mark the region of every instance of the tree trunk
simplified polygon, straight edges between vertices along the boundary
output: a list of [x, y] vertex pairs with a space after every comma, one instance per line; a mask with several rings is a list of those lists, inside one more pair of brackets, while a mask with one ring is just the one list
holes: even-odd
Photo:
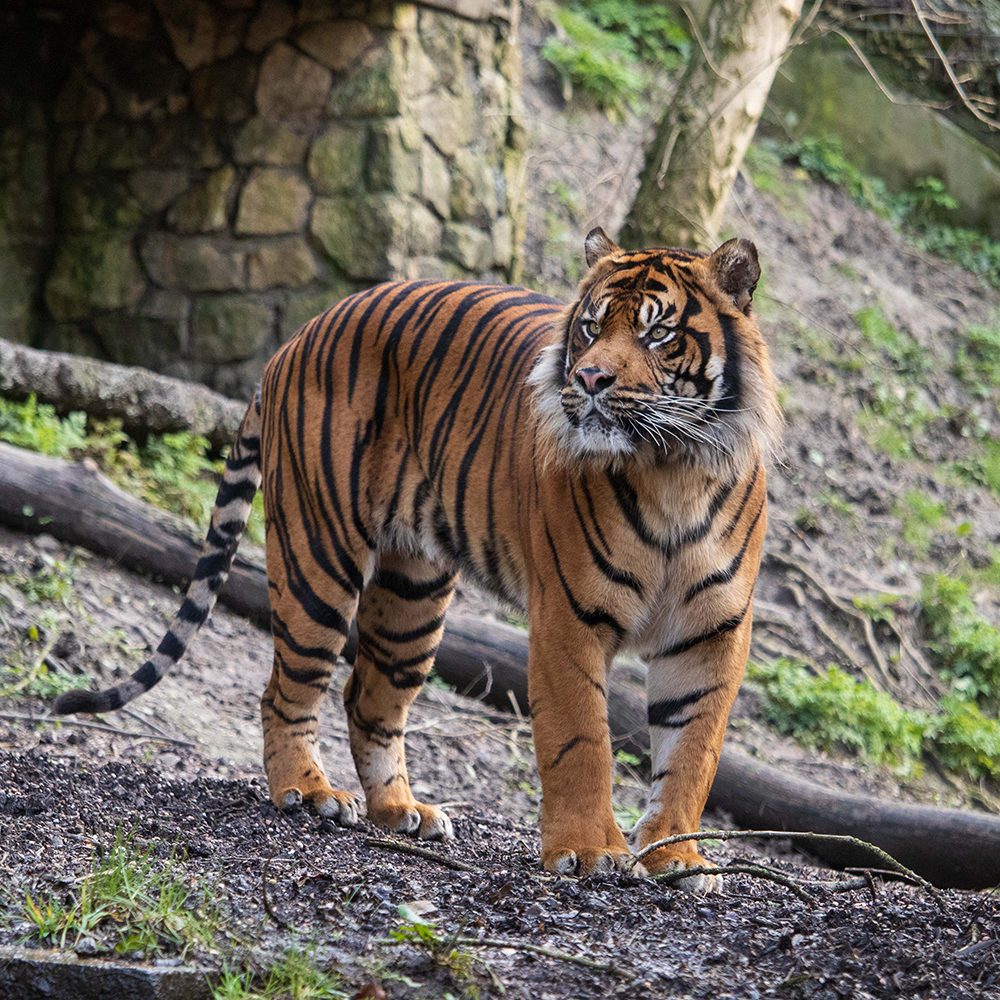
[[[875, 843], [931, 882], [942, 887], [985, 888], [1000, 883], [1000, 817], [964, 811], [896, 803], [821, 786], [761, 762], [732, 746], [724, 747], [709, 804], [728, 813], [743, 827], [848, 834]], [[68, 543], [80, 545], [170, 583], [185, 584], [201, 548], [182, 521], [124, 493], [88, 465], [49, 458], [0, 443], [0, 523], [28, 532], [46, 532]], [[527, 714], [527, 635], [509, 625], [486, 621], [457, 607], [449, 613], [445, 634], [436, 658], [435, 671], [451, 686], [498, 709]], [[608, 717], [614, 745], [637, 755], [647, 755], [649, 747], [644, 695], [635, 688], [614, 679], [608, 692]], [[269, 617], [269, 597], [265, 570], [259, 561], [238, 556], [219, 600], [265, 627]], [[838, 844], [811, 843], [799, 845], [836, 866], [873, 864], [868, 852]], [[351, 660], [357, 647], [354, 633], [343, 655]]]
[[638, 192], [623, 227], [620, 242], [627, 247], [667, 245], [711, 250], [715, 245], [729, 192], [762, 113], [770, 87], [802, 7], [802, 0], [718, 0], [707, 5], [690, 63], [647, 152]]
[[52, 405], [62, 414], [81, 409], [94, 418], [120, 418], [126, 432], [140, 439], [151, 433], [164, 433], [183, 430], [205, 436], [216, 449], [230, 444], [248, 404], [219, 395], [203, 386], [147, 371], [74, 355], [36, 350], [0, 339], [0, 395], [14, 399], [24, 399], [33, 394], [41, 403]]

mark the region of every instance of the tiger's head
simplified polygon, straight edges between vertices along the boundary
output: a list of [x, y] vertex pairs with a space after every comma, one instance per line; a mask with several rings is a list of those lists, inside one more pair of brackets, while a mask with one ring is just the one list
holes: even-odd
[[558, 340], [543, 350], [530, 377], [541, 428], [552, 457], [564, 460], [591, 460], [617, 467], [630, 459], [660, 463], [676, 457], [696, 460], [718, 474], [738, 473], [775, 451], [781, 436], [782, 419], [768, 353], [750, 306], [760, 272], [756, 249], [749, 240], [732, 239], [709, 255], [670, 247], [626, 252], [598, 228], [586, 236], [585, 251], [589, 271], [581, 283], [576, 301], [564, 312]]

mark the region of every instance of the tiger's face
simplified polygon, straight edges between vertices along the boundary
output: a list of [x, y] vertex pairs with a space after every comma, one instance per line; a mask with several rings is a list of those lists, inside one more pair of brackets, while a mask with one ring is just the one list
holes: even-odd
[[[565, 455], [609, 460], [613, 464], [631, 456], [697, 455], [718, 463], [734, 457], [747, 433], [773, 438], [780, 423], [767, 351], [750, 311], [751, 298], [760, 273], [755, 247], [747, 240], [731, 240], [710, 256], [672, 248], [630, 252], [617, 247], [600, 229], [587, 235], [587, 261], [591, 269], [581, 285], [578, 298], [564, 316], [563, 340], [547, 349], [533, 374], [538, 410]], [[753, 420], [743, 419], [753, 409]]]

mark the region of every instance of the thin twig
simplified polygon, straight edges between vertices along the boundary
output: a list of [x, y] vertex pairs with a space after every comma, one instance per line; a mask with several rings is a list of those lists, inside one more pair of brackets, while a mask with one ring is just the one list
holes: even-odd
[[566, 962], [580, 965], [593, 970], [617, 975], [621, 974], [617, 968], [610, 963], [602, 962], [579, 955], [548, 948], [527, 942], [513, 941], [507, 941], [490, 938], [464, 938], [456, 938], [456, 944], [473, 947], [504, 948], [529, 952]]
[[436, 862], [441, 865], [456, 870], [471, 873], [481, 874], [481, 870], [460, 861], [421, 847], [392, 840], [368, 836], [364, 841], [366, 845], [405, 854], [409, 854]]
[[837, 834], [825, 834], [808, 831], [793, 831], [715, 830], [673, 835], [654, 842], [644, 848], [635, 855], [634, 863], [660, 847], [683, 842], [713, 839], [721, 840], [748, 839], [780, 840], [784, 839], [846, 844], [870, 851], [883, 861], [887, 866], [926, 890], [942, 907], [943, 903], [939, 890], [928, 881], [904, 865], [883, 849], [871, 843], [849, 835]]
[[105, 724], [59, 716], [35, 716], [12, 713], [0, 713], [0, 719], [4, 720], [29, 722], [33, 724], [47, 724], [68, 726], [93, 729], [120, 736], [163, 742], [189, 748], [196, 747], [193, 742], [177, 738], [148, 733], [142, 733], [125, 730]]
[[654, 880], [670, 885], [692, 876], [703, 875], [746, 874], [781, 885], [790, 891], [801, 900], [811, 905], [818, 902], [817, 898], [803, 889], [792, 878], [760, 865], [736, 863], [723, 866], [697, 866], [669, 871], [653, 876]]
[[263, 907], [268, 917], [281, 929], [287, 932], [291, 932], [293, 928], [280, 917], [277, 914], [272, 907], [269, 899], [267, 887], [267, 881], [270, 865], [274, 856], [269, 856], [264, 860], [262, 870], [262, 897]]

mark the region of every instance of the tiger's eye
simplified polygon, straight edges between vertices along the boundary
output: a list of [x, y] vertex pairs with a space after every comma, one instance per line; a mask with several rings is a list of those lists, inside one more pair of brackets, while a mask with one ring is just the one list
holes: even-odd
[[658, 325], [651, 328], [648, 334], [648, 338], [652, 341], [658, 343], [665, 343], [672, 339], [676, 334], [676, 330], [663, 325]]
[[582, 331], [587, 338], [592, 341], [597, 337], [600, 331], [599, 325], [596, 321], [588, 319], [581, 322]]

